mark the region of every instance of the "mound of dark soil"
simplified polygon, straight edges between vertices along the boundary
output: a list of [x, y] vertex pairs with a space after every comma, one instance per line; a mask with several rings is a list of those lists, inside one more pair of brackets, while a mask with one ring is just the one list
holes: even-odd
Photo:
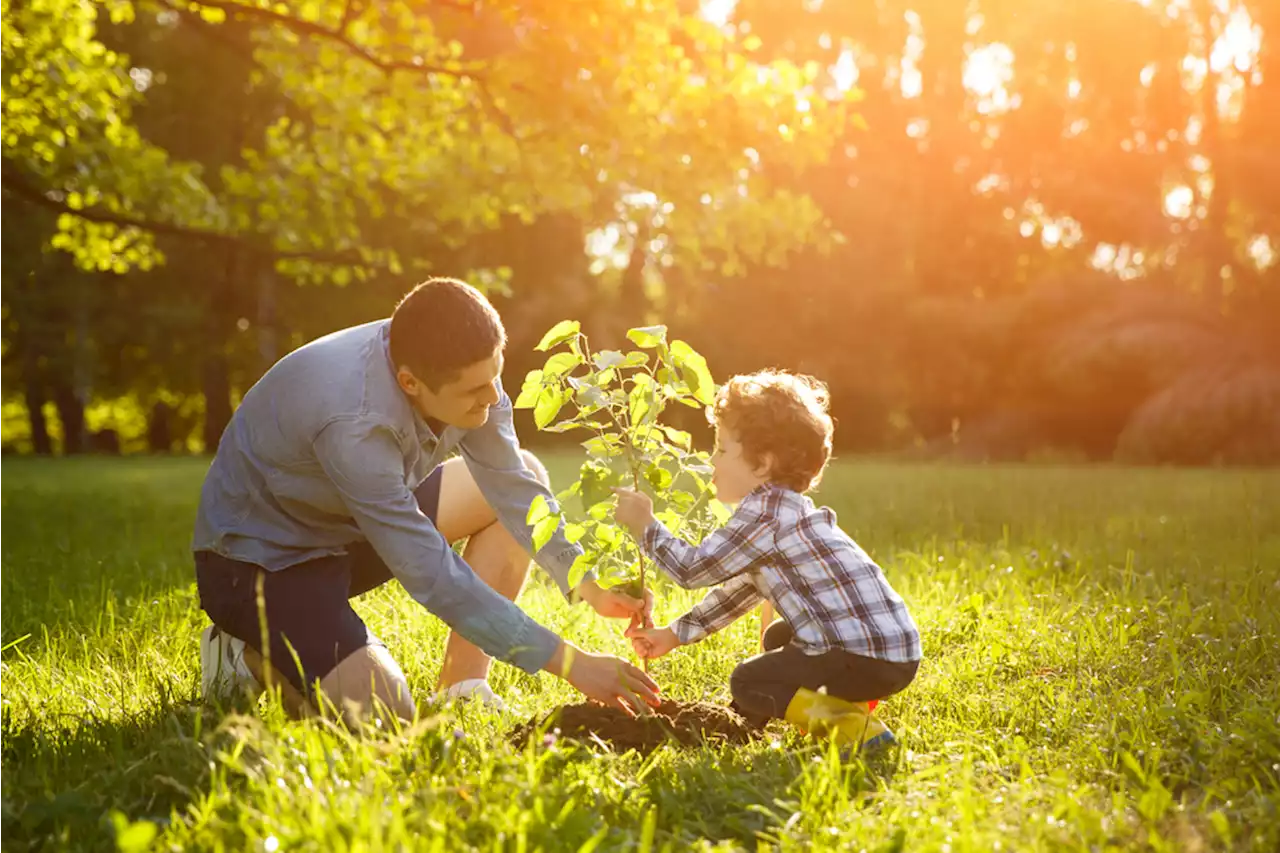
[[539, 731], [558, 733], [559, 737], [589, 742], [599, 739], [621, 752], [633, 749], [646, 754], [666, 742], [674, 742], [684, 746], [693, 746], [705, 742], [746, 743], [755, 732], [733, 709], [712, 703], [684, 703], [664, 701], [650, 716], [631, 718], [619, 710], [591, 703], [564, 706], [541, 717], [535, 717], [515, 730], [512, 737], [517, 746], [522, 746]]

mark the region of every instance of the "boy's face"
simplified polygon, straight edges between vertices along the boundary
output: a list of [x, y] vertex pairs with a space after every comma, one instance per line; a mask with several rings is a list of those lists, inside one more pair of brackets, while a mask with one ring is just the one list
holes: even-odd
[[713, 480], [718, 498], [725, 503], [736, 504], [754, 489], [768, 481], [768, 459], [759, 467], [754, 468], [744, 455], [742, 445], [728, 429], [721, 427], [717, 431], [717, 445], [712, 461], [715, 470]]

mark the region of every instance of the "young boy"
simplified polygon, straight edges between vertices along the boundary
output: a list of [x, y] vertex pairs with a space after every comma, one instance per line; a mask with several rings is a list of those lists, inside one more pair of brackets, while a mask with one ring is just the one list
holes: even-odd
[[838, 527], [834, 511], [816, 506], [805, 494], [817, 485], [830, 456], [832, 430], [826, 385], [811, 377], [770, 370], [733, 377], [720, 391], [708, 416], [717, 429], [714, 482], [720, 501], [739, 504], [730, 521], [696, 547], [673, 536], [654, 518], [650, 498], [637, 491], [618, 489], [617, 520], [629, 528], [658, 567], [683, 588], [717, 587], [689, 612], [667, 627], [633, 627], [627, 632], [639, 656], [654, 658], [718, 632], [765, 600], [782, 616], [764, 632], [765, 652], [740, 664], [730, 678], [734, 705], [748, 721], [761, 726], [771, 718], [782, 718], [806, 731], [827, 731], [840, 741], [857, 747], [894, 741], [887, 727], [871, 716], [867, 703], [899, 692], [915, 678], [921, 656], [920, 634], [903, 602], [868, 555]]

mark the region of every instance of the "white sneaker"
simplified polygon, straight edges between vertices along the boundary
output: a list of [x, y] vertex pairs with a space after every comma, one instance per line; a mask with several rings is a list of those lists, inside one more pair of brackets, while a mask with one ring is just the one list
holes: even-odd
[[486, 679], [476, 678], [462, 680], [450, 686], [438, 694], [438, 698], [445, 702], [463, 699], [479, 702], [488, 709], [500, 713], [505, 713], [508, 709], [504, 700], [493, 692]]
[[201, 633], [200, 646], [203, 696], [207, 699], [227, 699], [245, 692], [256, 697], [263, 690], [244, 660], [245, 642], [223, 632], [211, 625]]

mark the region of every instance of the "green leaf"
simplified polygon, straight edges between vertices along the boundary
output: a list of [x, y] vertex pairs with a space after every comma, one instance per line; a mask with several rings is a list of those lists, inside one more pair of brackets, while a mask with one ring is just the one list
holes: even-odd
[[583, 507], [588, 509], [610, 500], [613, 496], [612, 487], [615, 483], [615, 476], [611, 470], [584, 465], [580, 477]]
[[566, 341], [576, 336], [580, 330], [580, 322], [571, 320], [565, 320], [559, 322], [546, 333], [535, 348], [539, 351], [545, 351]]
[[571, 352], [562, 352], [551, 356], [542, 369], [544, 378], [557, 378], [568, 374], [575, 368], [583, 363], [581, 357]]
[[646, 353], [638, 351], [632, 351], [628, 353], [622, 367], [642, 367], [647, 365], [649, 361], [649, 357]]
[[158, 833], [158, 828], [154, 823], [145, 820], [134, 822], [130, 822], [127, 817], [118, 811], [111, 811], [110, 818], [114, 830], [116, 849], [122, 853], [140, 853], [150, 848]]
[[627, 337], [638, 346], [649, 349], [665, 345], [667, 329], [665, 325], [654, 325], [656, 326], [639, 327], [631, 329], [627, 332]]
[[672, 343], [670, 348], [673, 359], [680, 370], [681, 376], [688, 385], [691, 393], [697, 400], [705, 405], [712, 405], [715, 400], [716, 387], [705, 358], [684, 341], [678, 340]]
[[591, 569], [593, 561], [592, 555], [588, 553], [583, 553], [577, 557], [570, 568], [569, 577], [569, 585], [574, 588], [581, 582], [583, 578]]
[[629, 415], [632, 426], [637, 426], [645, 422], [648, 417], [653, 413], [653, 381], [647, 374], [640, 373], [634, 377], [634, 384], [629, 396]]
[[646, 480], [651, 484], [656, 491], [660, 493], [665, 491], [671, 484], [674, 478], [670, 471], [658, 465], [653, 465], [648, 468], [645, 473]]
[[568, 523], [565, 527], [564, 534], [566, 539], [571, 543], [576, 543], [583, 538], [586, 532], [585, 526], [577, 523]]
[[1224, 844], [1229, 847], [1232, 841], [1232, 835], [1229, 821], [1225, 814], [1219, 810], [1215, 810], [1209, 814], [1209, 822]]
[[619, 451], [605, 439], [596, 436], [582, 442], [582, 445], [589, 455], [604, 460], [618, 455]]
[[543, 431], [549, 433], [563, 433], [572, 430], [585, 427], [582, 423], [574, 420], [566, 420], [543, 428]]
[[538, 398], [534, 408], [535, 424], [540, 429], [544, 429], [555, 419], [564, 404], [564, 393], [557, 387], [549, 387], [544, 389]]
[[613, 524], [602, 523], [595, 526], [593, 532], [594, 538], [609, 550], [613, 550], [622, 545], [626, 539], [625, 535], [621, 529]]
[[608, 368], [626, 363], [626, 358], [621, 352], [613, 350], [605, 350], [597, 353], [593, 356], [592, 361], [598, 370], [604, 370]]
[[665, 433], [669, 441], [686, 450], [691, 449], [692, 437], [689, 433], [667, 425], [660, 425], [661, 430]]
[[551, 540], [559, 526], [561, 520], [558, 515], [550, 515], [538, 521], [534, 528], [532, 537], [534, 553], [538, 552]]
[[725, 524], [732, 517], [733, 513], [732, 509], [727, 505], [721, 501], [713, 499], [710, 503], [710, 508], [714, 517], [719, 524]]
[[524, 409], [533, 408], [542, 392], [543, 388], [540, 381], [542, 371], [534, 371], [532, 373], [538, 374], [539, 380], [531, 381], [527, 380], [513, 405], [517, 409]]
[[526, 517], [526, 523], [530, 525], [534, 525], [551, 514], [549, 505], [544, 495], [538, 494], [530, 504]]
[[581, 407], [589, 409], [599, 408], [608, 404], [608, 399], [604, 392], [599, 388], [593, 385], [588, 384], [580, 387], [576, 394], [576, 399]]
[[581, 490], [581, 485], [580, 481], [574, 481], [570, 486], [556, 495], [556, 500], [562, 504], [570, 498], [579, 494]]

